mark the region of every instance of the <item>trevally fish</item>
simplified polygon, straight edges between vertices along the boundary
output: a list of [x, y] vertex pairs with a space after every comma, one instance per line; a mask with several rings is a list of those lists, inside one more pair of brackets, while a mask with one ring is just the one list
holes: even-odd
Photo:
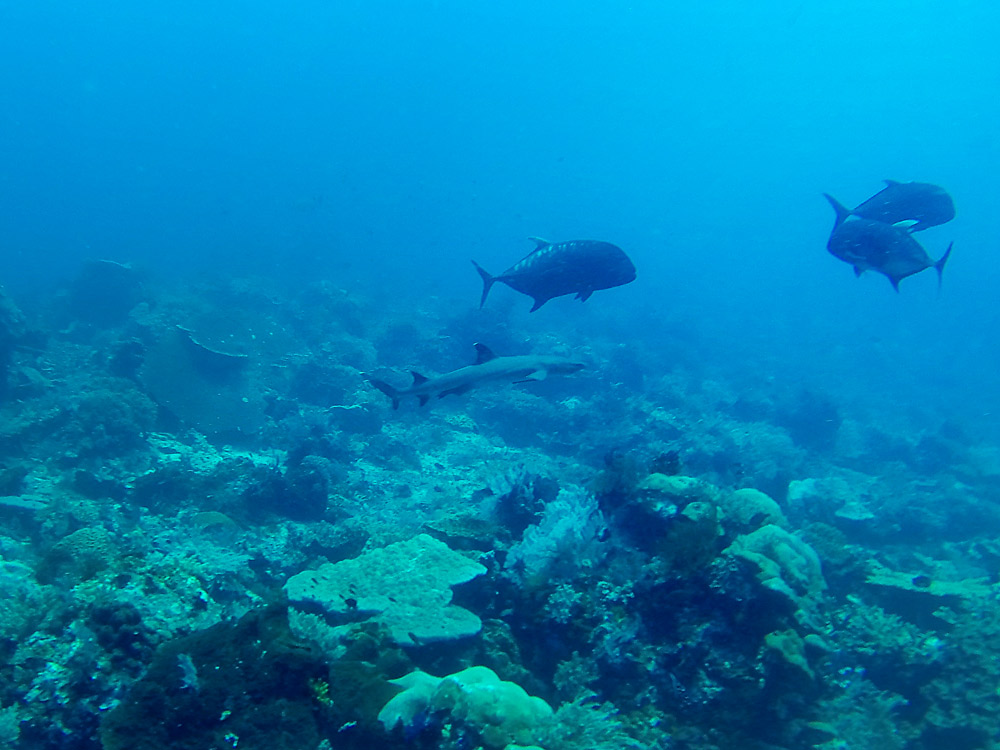
[[952, 250], [951, 244], [939, 260], [933, 261], [919, 243], [902, 227], [875, 220], [851, 217], [852, 212], [829, 195], [824, 195], [836, 211], [836, 221], [827, 244], [828, 251], [837, 258], [852, 265], [857, 276], [870, 269], [887, 276], [896, 292], [900, 280], [931, 267], [935, 268], [940, 283], [942, 272]]
[[587, 300], [594, 291], [611, 288], [629, 283], [636, 278], [636, 271], [632, 262], [622, 249], [608, 242], [588, 240], [580, 240], [552, 243], [540, 238], [529, 238], [536, 243], [536, 249], [498, 276], [493, 276], [472, 260], [483, 281], [483, 289], [480, 307], [484, 305], [493, 283], [501, 282], [533, 298], [532, 313], [552, 298], [575, 293], [581, 301]]
[[474, 364], [434, 377], [427, 377], [412, 370], [413, 384], [409, 389], [398, 389], [383, 381], [370, 377], [366, 378], [372, 385], [391, 399], [394, 409], [398, 408], [402, 398], [411, 396], [417, 398], [422, 407], [432, 397], [441, 398], [447, 395], [461, 395], [478, 386], [494, 382], [520, 383], [545, 380], [549, 374], [566, 375], [574, 373], [585, 367], [584, 363], [558, 356], [534, 355], [497, 356], [485, 345], [478, 342], [475, 346], [477, 357]]
[[871, 220], [894, 224], [905, 221], [915, 221], [908, 229], [913, 232], [919, 231], [948, 222], [955, 217], [955, 208], [951, 196], [941, 187], [930, 183], [910, 182], [906, 183], [885, 179], [886, 187], [851, 211], [852, 215]]

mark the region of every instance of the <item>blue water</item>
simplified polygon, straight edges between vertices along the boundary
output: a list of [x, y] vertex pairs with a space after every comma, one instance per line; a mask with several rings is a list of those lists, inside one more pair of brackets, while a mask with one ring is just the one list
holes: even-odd
[[[639, 282], [602, 301], [626, 317], [631, 306], [652, 305], [665, 317], [691, 320], [715, 336], [720, 359], [770, 358], [779, 377], [820, 377], [833, 366], [840, 382], [860, 371], [873, 392], [903, 387], [893, 400], [942, 401], [973, 416], [997, 411], [994, 289], [997, 283], [995, 207], [997, 76], [993, 46], [1000, 18], [988, 3], [958, 2], [803, 3], [502, 3], [177, 3], [155, 7], [42, 2], [1, 7], [3, 123], [0, 184], [1, 276], [11, 291], [71, 275], [82, 258], [107, 257], [175, 274], [201, 270], [326, 277], [372, 293], [445, 294], [473, 304], [478, 290], [469, 257], [499, 271], [529, 249], [524, 236], [608, 239], [627, 249], [639, 267]], [[877, 190], [882, 178], [931, 181], [946, 186], [959, 206], [956, 221], [921, 236], [934, 258], [955, 240], [943, 291], [937, 296], [931, 271], [906, 282], [897, 296], [874, 274], [859, 281], [823, 250], [832, 217], [821, 191], [855, 204]], [[929, 378], [897, 387], [898, 378], [916, 370]], [[590, 311], [560, 300], [585, 326]], [[845, 355], [831, 364], [826, 354], [842, 347]]]
[[[1000, 441], [998, 201], [1000, 96], [1000, 8], [983, 0], [617, 2], [443, 0], [123, 3], [0, 2], [0, 284], [29, 315], [48, 309], [89, 258], [132, 264], [153, 283], [176, 289], [206, 278], [266, 278], [294, 296], [304, 282], [326, 281], [365, 302], [368, 331], [413, 322], [416, 339], [378, 353], [378, 364], [398, 368], [396, 383], [410, 366], [460, 367], [480, 336], [500, 354], [542, 353], [562, 341], [590, 359], [585, 398], [659, 398], [658, 379], [680, 368], [686, 381], [764, 403], [807, 392], [830, 402], [846, 420], [917, 440], [947, 427], [957, 443], [991, 447]], [[934, 260], [955, 242], [940, 288], [932, 269], [905, 279], [898, 293], [876, 272], [859, 277], [825, 250], [834, 218], [823, 192], [855, 206], [880, 189], [886, 179], [938, 183], [955, 198], [957, 217], [918, 236]], [[498, 274], [532, 249], [529, 237], [612, 241], [633, 258], [639, 278], [581, 303], [564, 296], [529, 315], [530, 300], [499, 284], [480, 313], [481, 284], [470, 259]], [[607, 444], [575, 446], [595, 472], [606, 450], [643, 445], [628, 424], [608, 423]], [[422, 415], [386, 413], [387, 432], [420, 435]], [[464, 397], [435, 406], [435, 415], [462, 416], [470, 401]], [[552, 426], [561, 452], [568, 453], [576, 436], [569, 424]], [[984, 473], [977, 498], [995, 492], [996, 474]], [[829, 468], [837, 459], [818, 450], [809, 466]], [[509, 416], [498, 442], [517, 434], [518, 418]], [[600, 372], [611, 350], [617, 351], [613, 376]]]

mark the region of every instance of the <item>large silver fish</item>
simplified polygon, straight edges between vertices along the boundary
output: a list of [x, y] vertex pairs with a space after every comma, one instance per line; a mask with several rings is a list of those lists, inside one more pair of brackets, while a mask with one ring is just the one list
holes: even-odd
[[867, 219], [892, 224], [907, 221], [915, 221], [908, 229], [913, 232], [919, 231], [948, 222], [955, 217], [955, 207], [951, 197], [942, 187], [928, 183], [910, 182], [906, 183], [885, 179], [886, 187], [851, 211], [853, 215]]
[[552, 298], [574, 293], [582, 301], [587, 300], [595, 290], [607, 289], [629, 283], [636, 278], [635, 267], [623, 250], [613, 244], [601, 241], [581, 240], [553, 243], [540, 238], [529, 238], [536, 243], [536, 249], [498, 276], [493, 276], [472, 260], [483, 281], [483, 289], [480, 308], [484, 305], [493, 283], [501, 282], [533, 298], [532, 313]]
[[935, 268], [940, 282], [944, 266], [950, 256], [952, 244], [936, 262], [932, 260], [921, 245], [904, 228], [884, 222], [850, 216], [852, 212], [829, 195], [824, 194], [836, 212], [836, 221], [827, 244], [828, 251], [837, 258], [853, 266], [856, 277], [870, 269], [881, 273], [887, 277], [897, 292], [900, 280], [929, 268]]

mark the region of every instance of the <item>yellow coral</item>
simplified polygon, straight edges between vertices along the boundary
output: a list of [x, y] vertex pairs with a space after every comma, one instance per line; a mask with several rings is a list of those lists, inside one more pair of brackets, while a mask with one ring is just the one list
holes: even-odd
[[333, 706], [333, 700], [330, 695], [330, 686], [328, 682], [320, 678], [311, 678], [308, 682], [311, 694], [318, 704], [328, 708]]

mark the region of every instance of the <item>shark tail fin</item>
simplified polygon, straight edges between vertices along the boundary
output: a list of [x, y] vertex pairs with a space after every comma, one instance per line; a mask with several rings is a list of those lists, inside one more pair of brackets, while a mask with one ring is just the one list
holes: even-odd
[[472, 263], [481, 277], [483, 282], [483, 290], [481, 298], [480, 309], [484, 306], [486, 300], [489, 292], [492, 286], [498, 279], [486, 271], [477, 263], [473, 259]]
[[946, 251], [938, 261], [933, 264], [938, 276], [938, 284], [941, 285], [944, 267], [951, 254], [953, 243], [950, 243]]
[[824, 196], [835, 210], [836, 214], [834, 229], [838, 227], [850, 216], [852, 212], [829, 194], [823, 193]]
[[369, 383], [391, 399], [394, 410], [399, 408], [400, 398], [400, 394], [399, 390], [384, 381], [368, 376], [367, 379]]

